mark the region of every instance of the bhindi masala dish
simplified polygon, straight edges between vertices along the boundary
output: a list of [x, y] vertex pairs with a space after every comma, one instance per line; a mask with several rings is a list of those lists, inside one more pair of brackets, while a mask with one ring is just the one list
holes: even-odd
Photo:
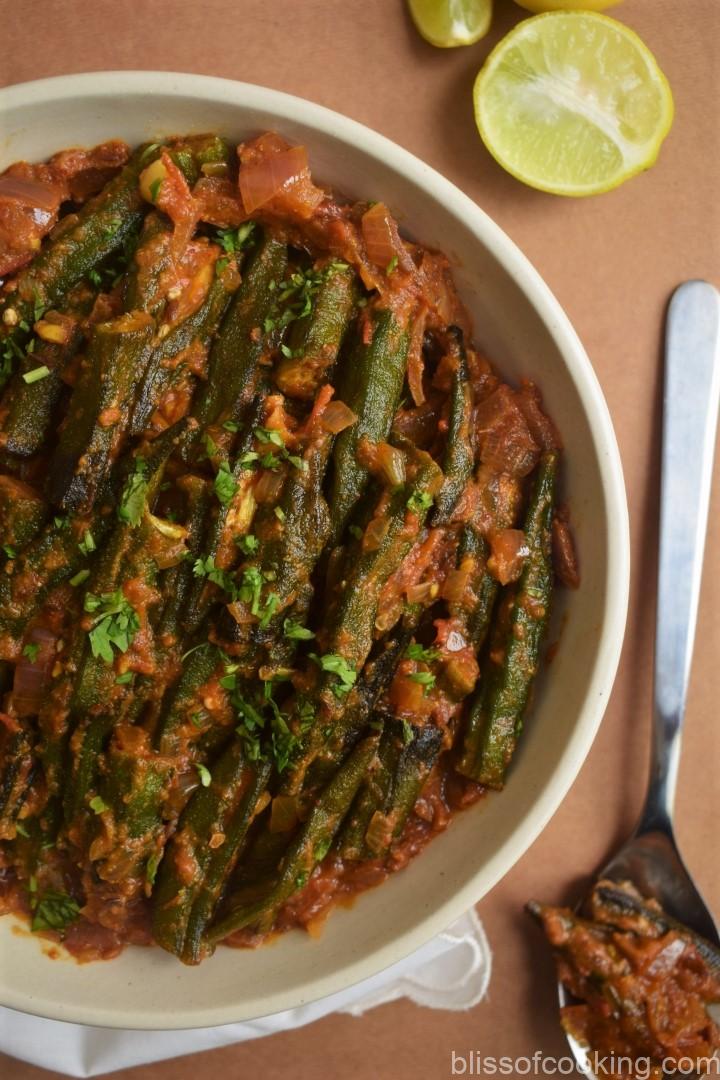
[[557, 497], [562, 442], [533, 382], [510, 386], [476, 347], [445, 256], [404, 238], [383, 201], [343, 201], [311, 178], [306, 149], [270, 132], [236, 146], [215, 135], [178, 137], [132, 149], [120, 142], [60, 151], [44, 164], [14, 163], [0, 177], [0, 905], [83, 960], [112, 957], [128, 944], [158, 944], [189, 965], [207, 958], [219, 942], [248, 947], [291, 927], [315, 927], [332, 906], [402, 869], [463, 808], [504, 783], [539, 666], [555, 582], [574, 588], [579, 575], [566, 511]]

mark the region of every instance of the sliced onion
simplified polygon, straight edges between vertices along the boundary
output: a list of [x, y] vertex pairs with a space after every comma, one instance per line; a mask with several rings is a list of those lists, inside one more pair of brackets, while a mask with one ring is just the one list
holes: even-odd
[[12, 705], [16, 715], [21, 717], [35, 715], [44, 701], [47, 688], [56, 657], [57, 635], [46, 629], [39, 627], [31, 631], [27, 640], [27, 644], [40, 646], [34, 661], [25, 655], [21, 655], [15, 669], [12, 694]]
[[473, 573], [473, 568], [472, 564], [469, 560], [466, 566], [462, 565], [458, 568], [449, 572], [443, 584], [442, 593], [444, 599], [453, 604], [461, 604], [466, 597], [466, 591], [470, 583]]
[[29, 207], [33, 207], [50, 212], [56, 211], [61, 201], [61, 192], [53, 185], [37, 180], [18, 177], [6, 174], [0, 176], [0, 197], [12, 199]]
[[255, 499], [258, 504], [265, 503], [272, 503], [276, 501], [283, 487], [283, 477], [281, 473], [270, 471], [272, 470], [264, 470], [255, 485], [254, 491]]
[[296, 145], [278, 153], [271, 154], [256, 163], [244, 165], [240, 168], [239, 184], [244, 210], [249, 214], [265, 204], [288, 186], [308, 174], [308, 159], [305, 147]]
[[364, 532], [363, 541], [363, 549], [366, 551], [374, 551], [379, 549], [388, 532], [389, 526], [389, 522], [386, 517], [375, 517], [369, 524]]
[[299, 809], [297, 797], [291, 796], [278, 795], [272, 801], [271, 814], [269, 827], [271, 833], [286, 832], [292, 829], [299, 820]]
[[369, 823], [365, 836], [366, 843], [370, 851], [374, 854], [379, 855], [386, 851], [392, 839], [394, 822], [388, 816], [380, 811], [375, 811]]
[[412, 604], [419, 603], [424, 603], [435, 598], [439, 591], [437, 583], [431, 582], [424, 582], [416, 585], [409, 586], [406, 593], [408, 602]]
[[404, 454], [397, 448], [387, 443], [380, 443], [377, 447], [377, 463], [383, 477], [391, 487], [398, 487], [406, 481], [406, 459]]
[[323, 430], [333, 434], [337, 434], [356, 423], [358, 418], [356, 414], [342, 401], [338, 400], [329, 403], [322, 413], [320, 424]]
[[165, 537], [177, 540], [182, 540], [186, 538], [188, 534], [188, 529], [179, 524], [160, 518], [149, 512], [148, 517], [153, 527]]

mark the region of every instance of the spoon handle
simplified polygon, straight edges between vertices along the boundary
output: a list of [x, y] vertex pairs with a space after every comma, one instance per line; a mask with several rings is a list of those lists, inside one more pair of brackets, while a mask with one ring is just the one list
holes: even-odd
[[660, 504], [660, 536], [654, 682], [654, 730], [649, 789], [639, 832], [660, 828], [671, 833], [682, 729], [696, 625], [720, 394], [720, 292], [704, 281], [688, 281], [677, 288], [671, 300], [667, 316], [663, 412], [662, 461]]

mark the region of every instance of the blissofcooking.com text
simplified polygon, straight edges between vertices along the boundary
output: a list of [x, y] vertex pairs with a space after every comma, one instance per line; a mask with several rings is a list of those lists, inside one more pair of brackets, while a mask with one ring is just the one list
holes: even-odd
[[[571, 1077], [586, 1076], [572, 1056], [552, 1057], [537, 1051], [531, 1056], [510, 1057], [484, 1055], [479, 1049], [462, 1052], [451, 1050], [450, 1075], [454, 1077], [479, 1077], [502, 1076], [518, 1077], [529, 1076], [562, 1076]], [[631, 1058], [626, 1056], [588, 1052], [588, 1065], [598, 1079], [620, 1075], [634, 1076], [638, 1080], [647, 1080], [656, 1073], [657, 1065], [646, 1057]], [[663, 1070], [667, 1075], [689, 1076], [706, 1074], [711, 1077], [720, 1075], [720, 1059], [715, 1057], [694, 1059], [688, 1057], [668, 1058], [662, 1061]]]

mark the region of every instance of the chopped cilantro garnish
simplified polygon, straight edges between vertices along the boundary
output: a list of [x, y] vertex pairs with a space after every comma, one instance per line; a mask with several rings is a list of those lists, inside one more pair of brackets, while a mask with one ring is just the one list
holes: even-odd
[[126, 652], [140, 627], [140, 621], [135, 610], [125, 597], [121, 590], [99, 596], [89, 593], [85, 596], [84, 611], [95, 614], [89, 634], [91, 649], [93, 656], [102, 658], [108, 665], [114, 661], [113, 646], [122, 653]]
[[9, 559], [15, 559], [17, 556], [17, 551], [13, 546], [9, 544], [2, 545], [2, 550]]
[[33, 665], [37, 660], [40, 647], [38, 643], [27, 643], [22, 650], [22, 655], [29, 659]]
[[228, 420], [223, 423], [222, 427], [226, 430], [232, 433], [237, 433], [240, 429], [240, 425], [236, 422], [232, 420]]
[[88, 555], [96, 550], [96, 545], [92, 534], [90, 530], [87, 530], [84, 534], [82, 539], [78, 543], [78, 547], [84, 555]]
[[280, 522], [284, 522], [286, 519], [286, 515], [284, 510], [280, 506], [276, 506], [273, 511], [274, 515]]
[[158, 868], [162, 858], [162, 852], [160, 851], [152, 854], [148, 859], [146, 866], [146, 871], [145, 875], [146, 881], [151, 887], [154, 884]]
[[290, 618], [285, 618], [283, 625], [283, 632], [285, 637], [292, 640], [309, 640], [315, 637], [314, 633], [296, 621]]
[[247, 554], [251, 554], [257, 551], [259, 547], [259, 541], [257, 537], [251, 534], [248, 534], [243, 536], [237, 536], [235, 539], [236, 544]]
[[398, 265], [398, 259], [397, 255], [393, 255], [387, 265], [386, 269], [386, 273], [388, 276], [392, 274]]
[[228, 461], [222, 461], [220, 465], [214, 481], [214, 489], [218, 499], [225, 506], [229, 505], [238, 488], [238, 484], [231, 472]]
[[234, 599], [236, 594], [236, 590], [234, 581], [231, 575], [226, 571], [216, 567], [214, 556], [209, 556], [205, 559], [196, 559], [193, 568], [193, 572], [196, 577], [205, 577], [228, 593]]
[[123, 685], [127, 685], [133, 681], [133, 673], [129, 671], [124, 673], [117, 676], [115, 680], [116, 684]]
[[90, 577], [90, 572], [87, 568], [79, 571], [69, 580], [69, 584], [74, 587], [80, 585]]
[[[81, 909], [74, 899], [66, 894], [52, 890], [48, 890], [39, 898], [35, 895], [31, 896], [31, 905], [33, 912], [31, 927], [33, 932], [51, 930], [62, 931], [77, 920]], [[31, 893], [36, 895], [37, 886], [35, 882], [35, 889], [31, 889]]]
[[263, 427], [257, 427], [254, 431], [254, 435], [260, 443], [268, 443], [284, 449], [285, 443], [281, 433], [277, 430]]
[[415, 491], [407, 501], [407, 507], [412, 511], [419, 514], [425, 511], [431, 507], [433, 503], [433, 498], [427, 491]]
[[411, 681], [419, 684], [425, 687], [426, 691], [433, 687], [437, 677], [430, 672], [420, 671], [408, 675], [407, 678]]
[[403, 742], [406, 747], [413, 742], [414, 736], [414, 732], [412, 724], [406, 719], [402, 719], [403, 735]]
[[212, 779], [210, 771], [208, 769], [204, 764], [197, 762], [195, 764], [199, 777], [201, 785], [206, 788], [209, 787]]
[[140, 523], [146, 505], [148, 489], [148, 481], [146, 477], [147, 467], [145, 460], [137, 456], [134, 462], [134, 471], [125, 483], [117, 511], [118, 518], [134, 528]]
[[31, 384], [39, 381], [45, 378], [50, 374], [50, 370], [46, 365], [42, 365], [23, 374], [23, 379], [26, 384]]
[[412, 643], [406, 648], [405, 656], [409, 659], [428, 663], [438, 659], [440, 657], [440, 653], [437, 649], [424, 647], [418, 643]]
[[98, 815], [110, 809], [110, 808], [100, 796], [95, 796], [90, 800], [89, 805], [90, 809], [97, 815]]
[[311, 653], [310, 658], [316, 662], [323, 671], [336, 675], [339, 681], [332, 689], [334, 694], [339, 697], [346, 695], [352, 690], [357, 678], [357, 673], [340, 654], [330, 654], [320, 655]]

